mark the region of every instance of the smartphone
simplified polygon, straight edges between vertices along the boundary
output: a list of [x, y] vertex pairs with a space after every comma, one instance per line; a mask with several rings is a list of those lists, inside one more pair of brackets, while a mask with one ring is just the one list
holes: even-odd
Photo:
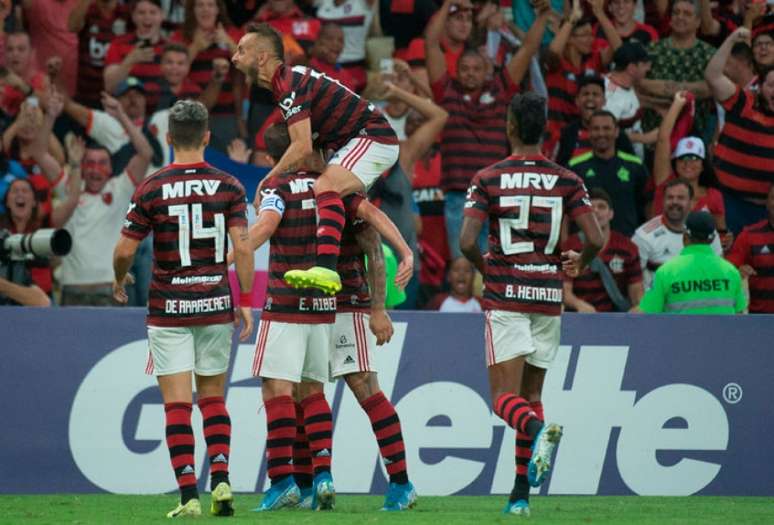
[[387, 74], [389, 75], [394, 74], [394, 62], [392, 58], [382, 58], [380, 61], [380, 72], [383, 74]]
[[29, 107], [31, 107], [35, 108], [39, 107], [39, 100], [36, 96], [32, 95], [34, 96], [28, 96], [26, 100]]

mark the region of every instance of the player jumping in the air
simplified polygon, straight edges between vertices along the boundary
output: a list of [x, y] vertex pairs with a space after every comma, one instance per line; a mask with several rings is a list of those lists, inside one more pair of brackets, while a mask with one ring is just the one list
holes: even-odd
[[[148, 335], [150, 353], [146, 373], [155, 373], [163, 397], [166, 420], [166, 439], [180, 492], [180, 504], [167, 517], [201, 515], [194, 461], [194, 437], [191, 425], [193, 370], [210, 466], [212, 494], [211, 514], [228, 517], [233, 514], [233, 499], [228, 476], [231, 424], [224, 400], [224, 389], [235, 321], [226, 263], [227, 233], [235, 247], [237, 275], [243, 295], [251, 290], [254, 272], [253, 252], [248, 243], [244, 188], [235, 178], [204, 163], [204, 149], [209, 140], [207, 109], [200, 102], [178, 101], [170, 110], [167, 140], [174, 150], [175, 163], [150, 176], [137, 188], [131, 202], [123, 230], [114, 252], [114, 298], [126, 304], [125, 280], [140, 241], [152, 232], [154, 268], [149, 294]], [[249, 306], [236, 310], [244, 324], [239, 338], [244, 341], [252, 331], [253, 321]]]
[[[512, 155], [476, 174], [469, 188], [460, 240], [461, 250], [485, 277], [484, 307], [486, 311], [485, 349], [494, 412], [516, 431], [516, 479], [505, 513], [529, 515], [528, 499], [530, 486], [539, 486], [550, 469], [551, 455], [561, 436], [562, 428], [555, 423], [544, 425], [541, 395], [545, 372], [555, 357], [559, 345], [563, 279], [562, 269], [573, 277], [590, 262], [603, 245], [602, 235], [594, 217], [586, 189], [578, 176], [546, 159], [540, 152], [540, 141], [546, 127], [545, 99], [533, 93], [514, 96], [509, 106], [507, 130], [512, 149]], [[582, 253], [568, 252], [560, 254], [558, 247], [562, 220], [565, 215], [576, 222], [586, 237]], [[489, 220], [489, 253], [482, 255], [476, 242], [484, 220]]]
[[336, 270], [345, 213], [342, 198], [352, 193], [367, 190], [381, 174], [388, 170], [397, 160], [399, 155], [398, 139], [392, 128], [377, 108], [336, 81], [315, 70], [302, 66], [289, 67], [284, 64], [284, 51], [281, 36], [266, 23], [250, 26], [247, 33], [240, 41], [232, 60], [236, 67], [255, 83], [272, 91], [275, 99], [289, 128], [291, 145], [269, 173], [268, 178], [297, 169], [317, 144], [326, 153], [332, 153], [327, 165], [313, 187], [319, 218], [319, 227], [316, 234], [317, 250], [315, 265], [305, 270], [295, 269], [286, 273], [285, 278], [292, 286], [318, 288], [332, 296], [341, 290], [341, 280]]
[[[293, 387], [303, 379], [321, 383], [328, 380], [328, 351], [331, 326], [335, 320], [336, 297], [327, 297], [318, 290], [301, 291], [291, 288], [282, 278], [288, 267], [309, 267], [315, 262], [314, 245], [317, 226], [312, 187], [319, 173], [298, 170], [294, 173], [279, 174], [266, 181], [261, 190], [258, 221], [249, 231], [251, 249], [257, 248], [271, 238], [269, 277], [267, 300], [260, 322], [252, 374], [262, 378], [262, 390], [266, 411], [268, 432], [267, 439], [268, 475], [272, 482], [258, 510], [273, 510], [297, 504], [303, 497], [294, 479], [293, 451], [298, 421], [303, 426], [309, 442], [313, 479], [311, 490], [311, 507], [316, 510], [328, 510], [334, 508], [335, 494], [330, 469], [332, 454], [332, 419], [331, 410], [322, 392], [311, 392], [294, 404]], [[368, 215], [387, 236], [400, 238], [400, 234], [384, 215], [356, 194], [345, 199], [350, 222], [358, 215]], [[276, 162], [290, 143], [286, 125], [273, 125], [265, 134], [266, 147]], [[412, 269], [399, 276], [403, 285], [409, 280]]]

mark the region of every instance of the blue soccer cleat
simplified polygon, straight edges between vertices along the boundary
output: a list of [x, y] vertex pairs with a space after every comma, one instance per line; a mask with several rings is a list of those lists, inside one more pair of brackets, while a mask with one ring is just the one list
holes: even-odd
[[527, 500], [521, 499], [513, 502], [509, 501], [504, 508], [503, 513], [517, 515], [525, 517], [529, 517], [530, 513], [529, 504]]
[[528, 467], [527, 478], [531, 487], [539, 487], [544, 481], [551, 467], [551, 457], [556, 446], [559, 442], [562, 436], [562, 427], [554, 422], [543, 426], [534, 439], [532, 446], [532, 455]]
[[335, 490], [330, 472], [322, 472], [315, 476], [313, 481], [312, 504], [311, 508], [316, 511], [321, 510], [333, 510], [335, 506]]
[[267, 490], [259, 507], [253, 509], [254, 512], [273, 511], [283, 508], [296, 506], [300, 498], [300, 491], [291, 475], [279, 482], [273, 485]]
[[390, 483], [388, 491], [386, 495], [384, 504], [381, 510], [386, 511], [399, 511], [411, 509], [416, 505], [417, 495], [414, 486], [410, 481], [404, 484]]
[[305, 509], [312, 509], [313, 495], [314, 494], [313, 487], [300, 488], [300, 498], [296, 508]]

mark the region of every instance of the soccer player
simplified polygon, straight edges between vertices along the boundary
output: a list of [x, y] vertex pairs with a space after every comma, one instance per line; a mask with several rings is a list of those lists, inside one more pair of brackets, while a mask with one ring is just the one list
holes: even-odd
[[[523, 515], [529, 515], [529, 486], [540, 486], [550, 468], [551, 454], [561, 436], [561, 427], [553, 423], [544, 426], [541, 393], [545, 372], [553, 360], [559, 345], [562, 296], [562, 269], [574, 278], [588, 264], [605, 243], [593, 213], [586, 189], [579, 177], [542, 156], [540, 142], [545, 130], [545, 99], [533, 93], [514, 96], [509, 106], [507, 127], [513, 154], [476, 174], [469, 189], [460, 241], [462, 252], [484, 275], [485, 344], [491, 395], [495, 413], [516, 431], [516, 477], [514, 487], [504, 512]], [[575, 221], [586, 236], [582, 253], [563, 252], [563, 262], [557, 249], [564, 216]], [[489, 221], [489, 251], [485, 256], [480, 252], [476, 240], [485, 220]]]
[[[319, 290], [296, 290], [283, 280], [283, 274], [290, 267], [300, 267], [313, 265], [315, 254], [307, 248], [314, 244], [317, 226], [313, 185], [320, 172], [298, 170], [294, 173], [282, 173], [267, 180], [260, 191], [261, 199], [258, 220], [249, 233], [251, 248], [255, 249], [271, 238], [269, 282], [266, 304], [260, 321], [252, 374], [262, 378], [262, 393], [266, 409], [268, 430], [267, 439], [268, 473], [272, 484], [257, 511], [273, 510], [297, 504], [302, 496], [294, 478], [293, 448], [297, 430], [297, 420], [302, 420], [308, 438], [313, 472], [311, 507], [316, 510], [331, 510], [335, 503], [335, 491], [330, 471], [332, 452], [332, 414], [322, 391], [302, 393], [298, 410], [293, 398], [294, 386], [304, 380], [320, 383], [328, 380], [328, 350], [330, 339], [330, 327], [335, 321], [336, 297], [327, 297]], [[373, 221], [389, 240], [400, 239], [400, 234], [391, 222], [358, 194], [346, 199], [350, 223], [358, 216]], [[276, 163], [281, 158], [291, 142], [288, 127], [279, 123], [268, 129], [265, 135], [267, 150]], [[411, 267], [399, 276], [402, 286], [411, 278]], [[404, 255], [409, 262], [412, 254], [406, 245]]]
[[281, 36], [266, 23], [250, 26], [247, 33], [240, 41], [232, 61], [253, 83], [272, 91], [288, 127], [291, 140], [291, 145], [269, 173], [266, 179], [298, 168], [305, 157], [313, 152], [313, 141], [326, 153], [333, 152], [325, 169], [314, 185], [314, 195], [319, 216], [319, 226], [316, 236], [316, 262], [310, 269], [289, 271], [284, 278], [294, 286], [318, 288], [333, 296], [341, 290], [341, 280], [336, 269], [345, 214], [342, 197], [355, 192], [367, 190], [381, 174], [388, 170], [398, 159], [399, 149], [397, 136], [385, 118], [374, 106], [334, 80], [315, 70], [303, 66], [287, 67], [284, 62], [284, 52]]
[[[167, 140], [174, 150], [175, 162], [146, 179], [135, 191], [120, 238], [114, 250], [114, 298], [126, 304], [125, 280], [139, 243], [152, 231], [154, 242], [154, 266], [149, 295], [148, 334], [150, 354], [146, 372], [156, 374], [165, 407], [167, 444], [181, 496], [180, 503], [167, 517], [201, 515], [194, 461], [194, 435], [191, 427], [192, 397], [191, 371], [194, 372], [210, 466], [212, 494], [211, 513], [226, 517], [233, 514], [233, 499], [228, 476], [231, 424], [223, 398], [235, 320], [225, 258], [228, 232], [234, 247], [241, 293], [249, 297], [254, 274], [253, 253], [248, 244], [245, 190], [235, 178], [206, 164], [202, 155], [210, 137], [207, 110], [200, 102], [178, 101], [170, 110]], [[244, 340], [252, 333], [253, 322], [250, 307], [239, 307], [236, 313], [243, 324], [239, 339]]]

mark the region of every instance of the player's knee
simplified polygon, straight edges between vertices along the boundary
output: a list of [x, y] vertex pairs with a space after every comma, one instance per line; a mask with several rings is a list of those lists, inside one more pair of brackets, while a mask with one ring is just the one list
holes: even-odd
[[304, 399], [312, 395], [324, 392], [324, 385], [318, 382], [304, 381], [297, 385], [297, 390], [298, 394], [297, 398], [299, 401]]
[[274, 379], [262, 378], [262, 396], [264, 401], [277, 397], [286, 396], [293, 397], [293, 383], [286, 381]]
[[371, 372], [358, 372], [356, 373], [345, 375], [345, 381], [355, 397], [361, 403], [379, 392], [380, 390], [376, 374]]

